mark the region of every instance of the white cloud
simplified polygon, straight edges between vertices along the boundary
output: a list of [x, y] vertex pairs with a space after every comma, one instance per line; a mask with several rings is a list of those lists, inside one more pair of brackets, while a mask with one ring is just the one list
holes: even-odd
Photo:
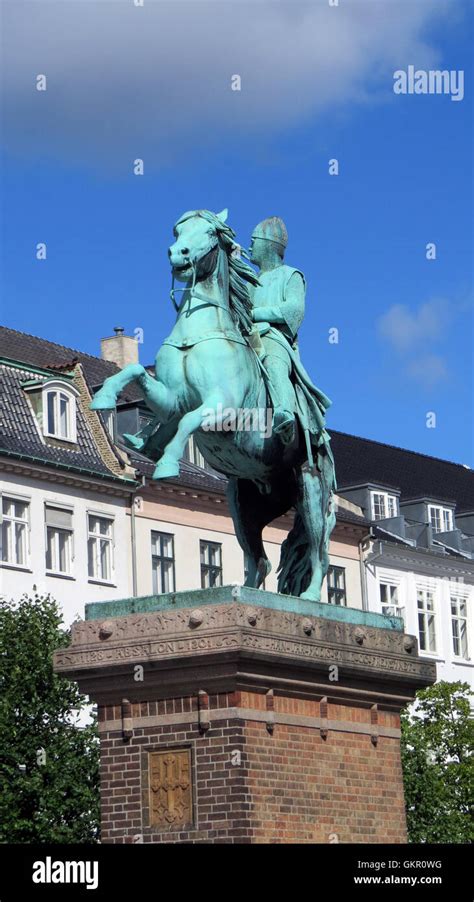
[[470, 312], [472, 306], [469, 300], [449, 302], [441, 298], [435, 298], [423, 304], [417, 309], [410, 309], [407, 305], [398, 304], [391, 307], [377, 322], [378, 332], [401, 358], [400, 369], [405, 376], [423, 388], [429, 390], [451, 378], [447, 358], [437, 351], [436, 346], [444, 344], [449, 329], [453, 327], [459, 317]]
[[[268, 136], [345, 103], [365, 102], [380, 91], [390, 98], [393, 71], [412, 63], [427, 68], [438, 61], [439, 55], [427, 35], [432, 24], [455, 14], [459, 4], [452, 0], [341, 0], [339, 7], [330, 7], [327, 0], [155, 0], [144, 0], [144, 7], [135, 7], [132, 0], [3, 0], [3, 49], [4, 133], [6, 146], [14, 152], [44, 154], [63, 159], [113, 164], [114, 158], [147, 156], [149, 163], [171, 162], [178, 157], [189, 158], [189, 169], [182, 178], [192, 179], [192, 152], [217, 143], [225, 154], [232, 145], [233, 135]], [[34, 88], [37, 73], [47, 74], [48, 90], [43, 94]], [[241, 75], [242, 91], [230, 91], [231, 75]]]
[[412, 311], [408, 306], [400, 304], [392, 306], [378, 321], [378, 328], [381, 335], [391, 343], [397, 352], [406, 352], [425, 347], [442, 336], [450, 318], [450, 305], [443, 299], [433, 299]]
[[435, 354], [426, 354], [419, 357], [409, 363], [406, 368], [407, 375], [413, 379], [426, 389], [431, 389], [440, 383], [447, 380], [449, 374], [446, 360], [442, 356]]

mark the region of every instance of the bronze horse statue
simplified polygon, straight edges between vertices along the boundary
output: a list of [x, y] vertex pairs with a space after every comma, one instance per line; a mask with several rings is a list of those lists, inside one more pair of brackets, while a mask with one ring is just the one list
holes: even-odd
[[[199, 450], [212, 468], [228, 477], [227, 495], [236, 535], [249, 563], [245, 586], [260, 587], [271, 568], [262, 541], [263, 528], [292, 508], [296, 508], [295, 522], [281, 549], [278, 584], [278, 592], [318, 601], [328, 565], [329, 537], [335, 523], [332, 501], [335, 485], [334, 464], [324, 423], [324, 409], [330, 402], [320, 393], [318, 397], [317, 428], [308, 413], [311, 384], [306, 372], [295, 393], [296, 429], [292, 441], [285, 445], [272, 429], [242, 427], [242, 417], [236, 428], [229, 428], [229, 411], [260, 412], [260, 427], [272, 406], [271, 385], [255, 346], [255, 330], [252, 318], [252, 289], [259, 284], [257, 274], [239, 255], [234, 232], [225, 222], [226, 214], [202, 210], [185, 213], [174, 226], [175, 241], [169, 250], [173, 279], [172, 297], [177, 311], [175, 327], [156, 354], [154, 377], [141, 364], [132, 364], [107, 379], [92, 401], [93, 410], [114, 409], [119, 394], [131, 381], [137, 382], [155, 420], [136, 436], [127, 436], [128, 443], [156, 463], [153, 479], [177, 477], [187, 441], [193, 434]], [[179, 304], [175, 300], [174, 279], [185, 284]]]

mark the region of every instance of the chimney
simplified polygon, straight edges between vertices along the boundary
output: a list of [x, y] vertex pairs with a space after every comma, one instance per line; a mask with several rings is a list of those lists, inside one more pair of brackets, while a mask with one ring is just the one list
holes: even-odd
[[139, 362], [138, 343], [137, 339], [130, 336], [125, 335], [123, 327], [114, 327], [115, 336], [101, 339], [101, 357], [106, 360], [113, 362], [119, 367], [122, 368], [129, 364]]

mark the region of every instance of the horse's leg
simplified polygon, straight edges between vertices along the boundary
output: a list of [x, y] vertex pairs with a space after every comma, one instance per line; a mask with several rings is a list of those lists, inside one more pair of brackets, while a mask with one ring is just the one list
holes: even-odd
[[[227, 497], [237, 539], [248, 560], [248, 571], [244, 586], [259, 588], [271, 570], [271, 564], [265, 552], [262, 540], [262, 529], [267, 521], [265, 515], [262, 518], [258, 515], [262, 510], [264, 502], [256, 486], [249, 481], [230, 478], [227, 489]], [[255, 494], [255, 500], [260, 506], [257, 510], [254, 505], [249, 504], [248, 492], [253, 490]], [[264, 522], [260, 522], [261, 518]]]
[[107, 378], [104, 382], [101, 388], [95, 395], [90, 405], [90, 409], [99, 410], [115, 409], [117, 398], [120, 392], [131, 382], [139, 377], [145, 371], [143, 365], [138, 364], [129, 364], [117, 373]]
[[115, 408], [118, 395], [131, 381], [136, 381], [153, 413], [162, 421], [166, 421], [174, 410], [176, 403], [176, 398], [173, 392], [163, 383], [151, 376], [141, 364], [130, 364], [117, 373], [106, 379], [102, 387], [95, 395], [90, 405], [91, 409], [101, 410]]
[[300, 494], [297, 506], [304, 523], [309, 547], [311, 568], [311, 579], [307, 588], [300, 597], [316, 601], [320, 600], [322, 583], [329, 565], [329, 556], [328, 551], [329, 537], [335, 522], [335, 515], [330, 508], [330, 498], [329, 481], [318, 471], [314, 472], [306, 468], [301, 471]]
[[[169, 478], [179, 475], [179, 461], [183, 457], [186, 444], [190, 436], [199, 429], [201, 425], [208, 415], [210, 409], [215, 410], [220, 402], [220, 398], [216, 405], [216, 399], [209, 400], [183, 415], [180, 421], [175, 434], [171, 440], [165, 447], [164, 452], [156, 466], [153, 475], [153, 479]], [[216, 415], [215, 422], [218, 429], [220, 416]]]

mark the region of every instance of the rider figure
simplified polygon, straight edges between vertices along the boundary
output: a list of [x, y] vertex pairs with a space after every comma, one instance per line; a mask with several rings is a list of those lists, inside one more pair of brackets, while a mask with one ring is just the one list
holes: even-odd
[[259, 267], [258, 276], [260, 284], [253, 289], [253, 319], [258, 325], [264, 350], [263, 362], [271, 381], [274, 406], [273, 427], [285, 445], [292, 442], [295, 431], [295, 392], [290, 378], [292, 365], [289, 354], [281, 343], [272, 336], [273, 329], [277, 329], [296, 351], [297, 332], [304, 316], [306, 289], [304, 275], [297, 269], [286, 265], [283, 261], [288, 239], [287, 231], [283, 220], [278, 217], [270, 217], [257, 225], [253, 231], [250, 249], [250, 260]]

